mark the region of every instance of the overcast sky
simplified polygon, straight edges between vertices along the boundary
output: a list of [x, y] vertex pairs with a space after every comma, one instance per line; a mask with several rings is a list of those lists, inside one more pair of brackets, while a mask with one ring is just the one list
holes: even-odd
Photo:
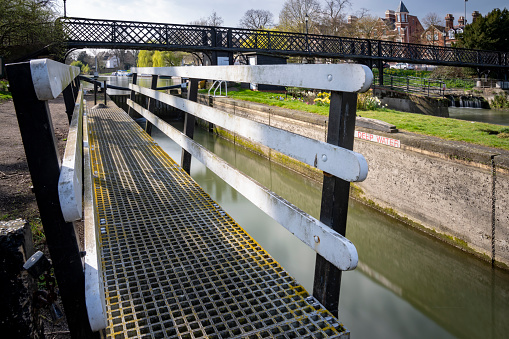
[[[259, 0], [255, 1], [237, 0], [94, 0], [67, 0], [67, 15], [73, 17], [143, 21], [165, 23], [185, 24], [203, 17], [207, 17], [215, 10], [224, 20], [224, 26], [237, 27], [240, 19], [248, 9], [264, 9], [272, 12], [277, 23], [279, 14], [285, 0]], [[436, 12], [441, 18], [450, 13], [454, 15], [456, 24], [459, 16], [464, 14], [465, 0], [408, 0], [404, 2], [411, 15], [417, 15], [420, 19], [430, 12]], [[387, 9], [396, 10], [400, 1], [394, 0], [383, 1], [377, 0], [351, 0], [353, 6], [348, 10], [348, 14], [353, 14], [361, 8], [368, 8], [371, 14], [382, 17]], [[509, 8], [509, 0], [468, 0], [467, 5], [467, 20], [471, 21], [471, 13], [476, 10], [485, 15], [495, 8]], [[324, 0], [318, 0], [321, 4]], [[57, 1], [63, 4], [62, 0]]]

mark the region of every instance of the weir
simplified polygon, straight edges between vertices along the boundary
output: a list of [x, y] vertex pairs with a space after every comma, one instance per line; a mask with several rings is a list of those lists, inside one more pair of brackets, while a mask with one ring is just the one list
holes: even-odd
[[[189, 101], [131, 84], [133, 95], [139, 92], [151, 98], [147, 109], [129, 100], [128, 104], [161, 130], [175, 138], [184, 148], [181, 169], [127, 114], [110, 102], [105, 108], [87, 106], [76, 83], [77, 69], [48, 60], [7, 66], [17, 114], [50, 253], [55, 258], [53, 262], [71, 332], [76, 337], [93, 337], [98, 330], [108, 337], [254, 337], [349, 337], [349, 332], [337, 321], [340, 271], [355, 269], [357, 262], [357, 253], [352, 243], [342, 236], [346, 223], [349, 181], [362, 181], [367, 176], [367, 166], [363, 156], [352, 151], [356, 101], [356, 94], [346, 93], [368, 90], [373, 76], [367, 67], [358, 65], [327, 66], [315, 65], [252, 67], [189, 67], [142, 69], [138, 72], [190, 78]], [[332, 90], [331, 119], [328, 143], [320, 142], [224, 113], [212, 108], [195, 104], [198, 78], [290, 85]], [[321, 221], [313, 218], [207, 152], [192, 140], [194, 122], [191, 114], [242, 134], [303, 162], [309, 163], [325, 172]], [[306, 244], [318, 253], [313, 298], [293, 278], [211, 199], [189, 176], [190, 154], [206, 164]], [[66, 88], [64, 95], [78, 101], [68, 111], [73, 113], [68, 144], [61, 172], [52, 134], [51, 122], [46, 103]], [[155, 98], [186, 112], [187, 129], [177, 134], [150, 112]], [[84, 181], [85, 253], [79, 251], [72, 222], [81, 217], [81, 188]], [[348, 79], [341, 77], [342, 72], [353, 76]], [[307, 79], [302, 79], [302, 74], [314, 74]], [[332, 200], [347, 207], [331, 205]], [[84, 261], [73, 259], [84, 254]], [[85, 167], [81, 170], [81, 153]]]

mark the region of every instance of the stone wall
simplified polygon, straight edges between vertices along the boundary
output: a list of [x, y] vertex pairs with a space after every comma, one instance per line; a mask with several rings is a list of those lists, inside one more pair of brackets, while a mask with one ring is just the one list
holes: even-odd
[[374, 93], [377, 97], [381, 97], [381, 101], [382, 105], [386, 105], [390, 109], [406, 112], [445, 117], [449, 117], [449, 113], [448, 108], [449, 102], [447, 99], [427, 97], [383, 89], [375, 89]]
[[[358, 127], [357, 130], [399, 140], [402, 147], [396, 148], [360, 139], [355, 140], [354, 150], [364, 155], [369, 165], [369, 176], [364, 182], [355, 184], [360, 188], [361, 198], [401, 217], [420, 229], [467, 251], [489, 260], [492, 254], [492, 226], [495, 225], [495, 261], [500, 266], [509, 268], [509, 173], [509, 152], [404, 132], [392, 133]], [[326, 139], [327, 117], [257, 104], [216, 97], [212, 105], [225, 111], [320, 140]], [[322, 176], [321, 172], [287, 157], [246, 141], [242, 144], [305, 175], [321, 180]], [[230, 132], [215, 129], [226, 137], [240, 139]]]

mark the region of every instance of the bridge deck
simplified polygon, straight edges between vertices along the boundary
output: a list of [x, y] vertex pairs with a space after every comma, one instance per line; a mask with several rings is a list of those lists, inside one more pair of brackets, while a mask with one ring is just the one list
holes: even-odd
[[300, 285], [226, 213], [125, 113], [110, 102], [110, 109], [88, 109], [88, 129], [98, 227], [101, 246], [101, 258], [104, 277], [108, 324], [105, 335], [110, 338], [157, 338], [168, 337], [191, 338], [286, 338], [307, 337], [312, 338], [349, 337], [349, 332]]

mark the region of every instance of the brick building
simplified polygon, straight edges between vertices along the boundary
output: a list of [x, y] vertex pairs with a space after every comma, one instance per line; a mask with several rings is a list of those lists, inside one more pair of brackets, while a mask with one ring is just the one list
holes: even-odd
[[[390, 41], [409, 43], [420, 43], [421, 37], [424, 30], [419, 20], [416, 16], [410, 14], [404, 3], [401, 0], [397, 10], [386, 10], [384, 18], [379, 18], [376, 23], [376, 27], [370, 37], [360, 36], [358, 37], [373, 38]], [[348, 16], [348, 24], [352, 24], [358, 22], [363, 19], [358, 19], [354, 16]]]
[[[451, 47], [457, 40], [457, 35], [463, 32], [465, 25], [465, 18], [462, 16], [459, 17], [457, 26], [454, 23], [454, 16], [451, 14], [447, 14], [445, 17], [445, 26], [439, 25], [432, 25], [422, 33], [421, 43], [426, 44], [440, 46]], [[481, 16], [477, 10], [472, 13], [472, 22], [474, 22], [477, 18]]]

